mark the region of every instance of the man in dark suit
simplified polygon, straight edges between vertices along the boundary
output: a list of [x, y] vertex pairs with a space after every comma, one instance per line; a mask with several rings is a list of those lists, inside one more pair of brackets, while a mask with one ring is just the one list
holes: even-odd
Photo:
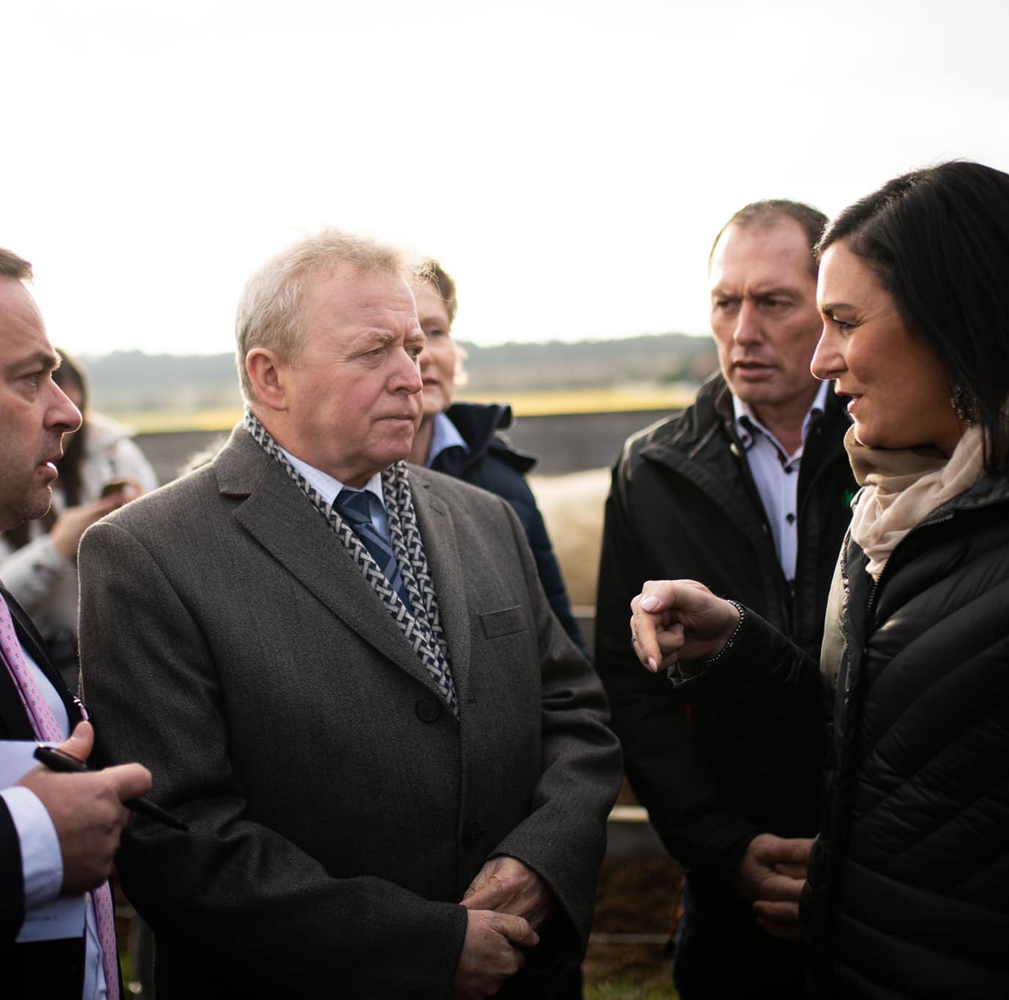
[[520, 524], [506, 501], [448, 477], [404, 465], [423, 408], [417, 360], [424, 342], [403, 263], [395, 251], [330, 230], [288, 249], [250, 279], [240, 304], [236, 334], [247, 416], [212, 464], [140, 500], [86, 533], [81, 549], [83, 670], [89, 694], [111, 723], [102, 743], [116, 758], [140, 746], [159, 773], [158, 799], [190, 823], [186, 836], [137, 822], [126, 837], [118, 867], [127, 893], [156, 933], [158, 997], [264, 997], [328, 995], [392, 998], [551, 996], [551, 980], [578, 960], [586, 943], [608, 812], [620, 778], [619, 749], [605, 725], [606, 701], [591, 669], [551, 613]]
[[711, 321], [721, 372], [701, 386], [694, 404], [629, 438], [616, 465], [606, 508], [596, 619], [596, 665], [611, 700], [614, 727], [623, 742], [628, 776], [662, 841], [688, 873], [673, 970], [682, 1000], [737, 996], [806, 1000], [808, 994], [798, 936], [798, 904], [819, 812], [820, 759], [803, 760], [807, 781], [796, 788], [793, 767], [783, 769], [744, 733], [724, 725], [716, 714], [691, 709], [665, 677], [644, 672], [628, 642], [627, 607], [647, 579], [692, 578], [757, 612], [814, 655], [818, 655], [833, 568], [850, 519], [850, 501], [857, 487], [842, 443], [849, 419], [839, 398], [810, 373], [810, 362], [823, 326], [816, 304], [818, 262], [813, 250], [827, 218], [814, 208], [791, 200], [754, 202], [737, 212], [717, 235], [709, 260]]
[[[97, 998], [119, 997], [119, 976], [107, 878], [128, 814], [121, 802], [145, 793], [151, 785], [148, 771], [134, 764], [83, 775], [61, 775], [36, 767], [8, 786], [0, 781], [0, 988], [4, 997]], [[47, 512], [64, 434], [80, 427], [81, 415], [50, 377], [60, 359], [49, 343], [37, 306], [23, 283], [31, 278], [31, 266], [15, 254], [0, 250], [0, 531]], [[93, 731], [49, 660], [37, 631], [9, 593], [0, 585], [0, 761], [9, 775], [14, 754], [26, 753], [14, 741], [57, 740], [63, 751], [85, 762], [91, 753]], [[17, 943], [26, 916], [61, 895], [70, 896], [90, 892], [81, 904], [80, 931], [73, 937]]]

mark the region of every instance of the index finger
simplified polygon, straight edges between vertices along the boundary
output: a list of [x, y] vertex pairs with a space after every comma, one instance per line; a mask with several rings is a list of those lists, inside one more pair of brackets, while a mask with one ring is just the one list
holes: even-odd
[[661, 659], [658, 647], [657, 634], [659, 624], [655, 616], [642, 612], [635, 608], [635, 603], [639, 601], [640, 597], [632, 603], [633, 612], [630, 622], [632, 641], [632, 646], [641, 663], [645, 668], [654, 673], [658, 672], [658, 664]]
[[654, 674], [658, 672], [663, 658], [658, 641], [658, 632], [668, 622], [668, 610], [675, 606], [676, 585], [669, 581], [646, 581], [641, 592], [631, 602], [632, 617], [631, 622], [632, 642], [641, 663]]

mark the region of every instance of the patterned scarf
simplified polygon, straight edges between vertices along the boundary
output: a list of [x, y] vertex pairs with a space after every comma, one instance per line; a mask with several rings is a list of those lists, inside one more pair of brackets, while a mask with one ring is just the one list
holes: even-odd
[[437, 599], [417, 521], [406, 463], [401, 461], [385, 469], [382, 474], [382, 483], [391, 540], [412, 609], [403, 602], [361, 540], [339, 513], [326, 503], [300, 472], [293, 467], [271, 435], [248, 408], [243, 416], [243, 427], [266, 452], [278, 462], [337, 536], [396, 623], [420, 660], [437, 684], [454, 715], [458, 716], [458, 706]]

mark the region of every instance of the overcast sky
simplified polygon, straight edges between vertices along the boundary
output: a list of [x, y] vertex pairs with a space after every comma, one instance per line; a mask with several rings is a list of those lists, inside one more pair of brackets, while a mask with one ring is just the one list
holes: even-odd
[[359, 229], [437, 256], [459, 284], [458, 337], [483, 343], [707, 330], [705, 258], [713, 235], [735, 208], [759, 197], [793, 197], [833, 213], [898, 172], [952, 157], [972, 158], [1009, 170], [1009, 5], [1002, 0], [681, 1], [671, 0], [511, 0], [499, 3], [399, 0], [170, 0], [1, 0], [0, 55], [4, 81], [0, 243], [35, 262], [36, 292], [54, 342], [88, 355], [119, 349], [206, 353], [230, 350], [235, 299], [247, 275], [289, 240], [326, 224]]

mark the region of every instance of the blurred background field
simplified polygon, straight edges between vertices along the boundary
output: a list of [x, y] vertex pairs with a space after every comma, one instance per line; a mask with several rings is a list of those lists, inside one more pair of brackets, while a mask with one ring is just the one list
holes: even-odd
[[[488, 348], [467, 344], [466, 381], [456, 398], [476, 402], [510, 403], [517, 422], [506, 434], [517, 448], [538, 456], [538, 463], [529, 479], [552, 538], [575, 611], [589, 633], [592, 627], [603, 507], [609, 484], [609, 471], [627, 437], [662, 417], [689, 404], [700, 381], [716, 368], [717, 360], [710, 338], [671, 333], [620, 339], [541, 344], [515, 343]], [[134, 429], [161, 482], [170, 481], [191, 465], [209, 459], [243, 413], [233, 355], [152, 355], [137, 351], [124, 351], [87, 359], [94, 407]]]
[[[477, 402], [510, 402], [518, 416], [599, 413], [676, 408], [689, 401], [698, 382], [717, 365], [710, 338], [673, 333], [573, 343], [507, 344], [489, 348], [467, 344], [466, 380], [457, 397]], [[196, 355], [150, 354], [139, 351], [122, 351], [86, 359], [95, 408], [144, 433], [223, 430], [231, 427], [242, 413], [233, 354]]]
[[[482, 403], [509, 402], [516, 417], [679, 409], [689, 404], [695, 390], [693, 386], [684, 384], [658, 385], [644, 383], [612, 386], [578, 388], [473, 392], [462, 388], [458, 395], [459, 400]], [[192, 408], [116, 410], [112, 413], [106, 406], [101, 409], [140, 433], [159, 433], [185, 431], [209, 431], [230, 429], [242, 416], [242, 405], [237, 402], [230, 406], [216, 406], [200, 409]]]

